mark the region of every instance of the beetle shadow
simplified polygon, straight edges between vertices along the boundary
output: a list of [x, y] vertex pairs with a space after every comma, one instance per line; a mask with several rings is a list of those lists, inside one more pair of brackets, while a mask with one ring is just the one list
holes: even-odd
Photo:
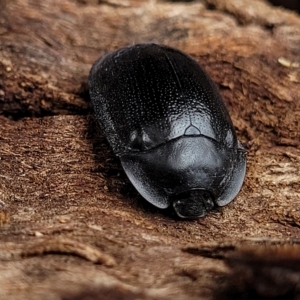
[[174, 219], [183, 220], [178, 218], [172, 209], [160, 209], [148, 202], [138, 193], [129, 180], [123, 169], [119, 160], [114, 154], [97, 121], [93, 115], [87, 115], [87, 132], [86, 139], [91, 143], [95, 162], [95, 166], [90, 172], [103, 175], [105, 182], [105, 190], [102, 191], [113, 195], [120, 195], [128, 201], [128, 205], [132, 206], [134, 209], [142, 211], [150, 215], [155, 215], [174, 220]]

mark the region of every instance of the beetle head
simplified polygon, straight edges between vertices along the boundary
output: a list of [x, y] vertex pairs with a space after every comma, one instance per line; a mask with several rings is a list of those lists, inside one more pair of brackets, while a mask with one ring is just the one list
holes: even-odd
[[214, 198], [212, 194], [209, 191], [200, 189], [194, 189], [176, 194], [170, 198], [173, 200], [172, 204], [175, 211], [178, 216], [182, 218], [196, 218], [201, 217], [205, 215], [215, 207]]

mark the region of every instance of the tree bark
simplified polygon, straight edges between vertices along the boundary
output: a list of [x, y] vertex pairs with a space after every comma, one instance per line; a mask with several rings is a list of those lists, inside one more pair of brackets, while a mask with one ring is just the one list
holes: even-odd
[[[40, 1], [26, 0], [0, 1], [0, 203], [0, 299], [252, 299], [256, 297], [299, 297], [300, 266], [300, 135], [300, 18], [297, 14], [273, 7], [261, 0], [211, 0], [188, 2], [121, 0], [96, 1], [46, 0]], [[142, 199], [128, 181], [119, 163], [110, 150], [92, 114], [87, 87], [87, 78], [91, 65], [100, 55], [122, 46], [140, 42], [152, 42], [170, 45], [188, 53], [201, 63], [219, 87], [240, 139], [247, 149], [247, 175], [242, 190], [234, 201], [203, 218], [191, 221], [178, 220], [169, 212], [156, 209]]]

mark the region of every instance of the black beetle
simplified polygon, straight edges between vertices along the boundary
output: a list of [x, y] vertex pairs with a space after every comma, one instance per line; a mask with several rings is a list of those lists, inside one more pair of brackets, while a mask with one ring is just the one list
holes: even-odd
[[147, 201], [160, 208], [166, 208], [172, 205], [177, 215], [183, 218], [194, 218], [203, 216], [217, 206], [225, 206], [238, 194], [244, 179], [246, 167], [246, 152], [238, 140], [231, 120], [217, 88], [208, 75], [196, 61], [180, 51], [167, 46], [155, 44], [138, 44], [125, 47], [105, 55], [95, 62], [90, 72], [89, 81], [90, 94], [96, 116], [114, 152], [120, 159], [127, 176], [138, 191]]

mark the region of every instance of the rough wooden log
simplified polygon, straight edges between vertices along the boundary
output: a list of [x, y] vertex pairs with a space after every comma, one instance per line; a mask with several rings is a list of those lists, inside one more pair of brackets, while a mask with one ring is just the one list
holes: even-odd
[[[0, 165], [0, 299], [224, 299], [285, 296], [299, 296], [300, 224], [300, 136], [300, 16], [274, 7], [258, 0], [211, 0], [192, 2], [127, 1], [15, 0], [0, 3]], [[91, 64], [103, 53], [121, 46], [138, 42], [158, 42], [177, 47], [195, 57], [206, 69], [219, 86], [240, 138], [248, 149], [248, 165], [246, 181], [241, 192], [233, 202], [201, 219], [192, 221], [178, 220], [169, 212], [159, 210], [146, 203], [131, 186], [92, 117], [86, 83]]]

